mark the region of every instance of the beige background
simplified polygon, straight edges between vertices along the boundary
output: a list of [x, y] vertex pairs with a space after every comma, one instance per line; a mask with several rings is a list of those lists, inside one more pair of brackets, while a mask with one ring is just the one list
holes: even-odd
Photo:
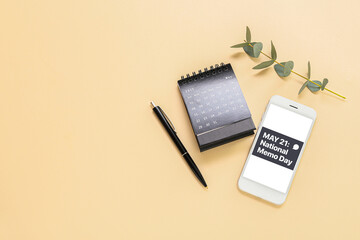
[[[360, 90], [359, 67], [359, 48], [360, 36], [358, 12], [360, 5], [357, 1], [126, 1], [3, 1], [0, 7], [0, 239], [269, 239], [360, 239], [359, 208], [360, 197], [359, 116]], [[257, 125], [268, 101], [272, 95], [278, 94], [314, 108], [318, 116], [286, 203], [280, 208], [240, 192], [236, 184], [252, 142], [253, 135], [200, 154], [176, 82], [182, 75], [219, 62], [231, 62]], [[274, 41], [280, 60], [294, 60], [296, 71], [306, 74], [308, 59], [312, 63], [314, 79], [330, 78], [329, 88], [348, 97], [346, 102], [325, 92], [313, 94], [306, 89], [300, 97], [296, 95], [304, 80], [293, 75], [285, 80], [279, 78], [272, 69], [260, 72], [251, 69], [259, 60], [250, 59], [243, 51], [228, 48], [244, 40], [246, 24], [251, 27], [254, 40], [264, 41], [264, 52], [270, 53], [270, 40]], [[203, 189], [194, 177], [150, 109], [151, 100], [162, 106], [174, 123], [181, 138], [201, 170], [209, 186], [208, 190]]]

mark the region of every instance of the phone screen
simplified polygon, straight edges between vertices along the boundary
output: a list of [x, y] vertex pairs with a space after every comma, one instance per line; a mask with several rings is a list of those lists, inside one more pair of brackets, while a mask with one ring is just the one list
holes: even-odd
[[242, 177], [244, 177], [283, 193], [286, 193], [292, 178], [297, 161], [311, 128], [313, 120], [309, 118], [274, 104], [270, 104], [266, 115], [263, 121], [262, 127], [259, 131], [257, 140], [248, 160]]

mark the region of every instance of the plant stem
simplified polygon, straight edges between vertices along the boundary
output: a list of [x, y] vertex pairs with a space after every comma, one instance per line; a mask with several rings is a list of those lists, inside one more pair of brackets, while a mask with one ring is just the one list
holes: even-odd
[[[310, 82], [311, 82], [316, 85], [320, 87], [321, 87], [321, 85], [316, 83], [317, 82], [315, 82], [304, 76], [292, 70], [290, 71], [295, 74], [300, 77], [301, 77]], [[262, 54], [272, 60], [276, 63], [285, 68], [285, 66], [274, 59], [272, 58], [268, 55], [261, 51], [260, 51]], [[326, 90], [344, 99], [345, 99], [347, 98], [329, 89], [325, 88], [323, 89]], [[248, 43], [250, 47], [251, 46], [253, 48], [252, 44]], [[244, 42], [246, 42], [245, 39]]]

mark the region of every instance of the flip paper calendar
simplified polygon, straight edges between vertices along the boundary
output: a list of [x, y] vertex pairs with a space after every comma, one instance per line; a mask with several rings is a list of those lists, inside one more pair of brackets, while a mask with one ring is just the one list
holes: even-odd
[[199, 70], [198, 73], [187, 74], [186, 77], [182, 76], [178, 83], [179, 88], [187, 110], [200, 150], [203, 151], [226, 143], [249, 135], [253, 134], [255, 127], [252, 119], [251, 114], [231, 65], [223, 64], [212, 66], [209, 69]]

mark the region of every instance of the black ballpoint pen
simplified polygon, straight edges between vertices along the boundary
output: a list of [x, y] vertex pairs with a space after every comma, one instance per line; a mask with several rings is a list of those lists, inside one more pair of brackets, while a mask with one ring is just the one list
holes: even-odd
[[184, 146], [181, 142], [176, 133], [175, 128], [171, 121], [167, 116], [160, 106], [156, 106], [154, 102], [151, 102], [151, 107], [152, 105], [153, 110], [168, 133], [172, 139], [182, 155], [193, 172], [202, 184], [203, 186], [207, 188], [207, 185], [200, 171], [194, 162]]

